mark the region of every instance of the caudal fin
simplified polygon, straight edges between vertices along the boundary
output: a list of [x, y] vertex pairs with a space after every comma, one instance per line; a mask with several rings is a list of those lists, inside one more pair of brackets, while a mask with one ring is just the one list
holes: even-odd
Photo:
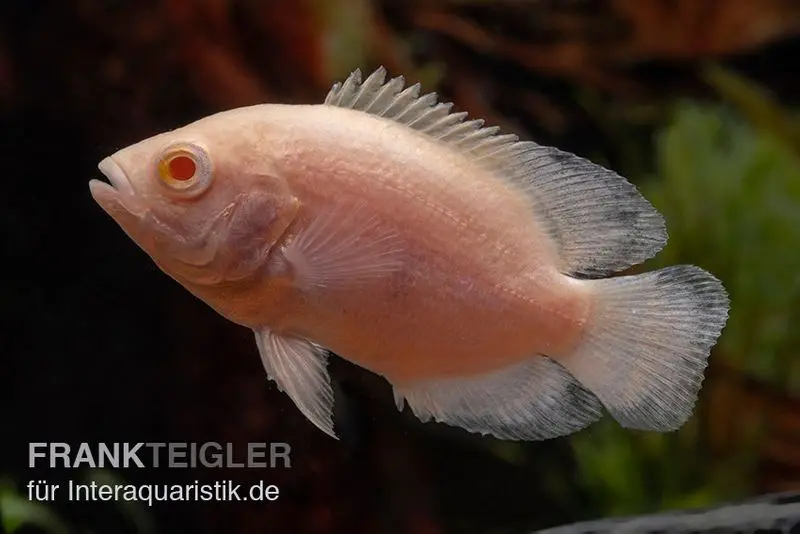
[[645, 274], [587, 281], [595, 296], [596, 306], [581, 344], [573, 354], [560, 361], [583, 385], [593, 392], [621, 425], [628, 428], [659, 431], [676, 430], [690, 418], [700, 389], [710, 350], [717, 340], [727, 320], [729, 305], [728, 296], [720, 281], [700, 268], [692, 266], [675, 266]]

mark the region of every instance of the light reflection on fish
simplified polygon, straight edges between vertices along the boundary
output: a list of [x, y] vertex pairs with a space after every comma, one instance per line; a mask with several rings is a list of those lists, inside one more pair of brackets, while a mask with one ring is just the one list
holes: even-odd
[[333, 437], [333, 395], [326, 366], [328, 350], [385, 377], [393, 386], [399, 409], [405, 400], [420, 419], [437, 421], [505, 439], [541, 440], [573, 433], [600, 418], [603, 406], [624, 427], [661, 431], [678, 429], [691, 415], [710, 352], [727, 320], [728, 298], [718, 279], [694, 266], [676, 266], [641, 275], [606, 278], [658, 253], [668, 237], [662, 216], [622, 177], [582, 158], [507, 135], [468, 117], [398, 77], [388, 81], [382, 67], [362, 82], [359, 70], [332, 88], [323, 105], [258, 105], [219, 113], [120, 150], [98, 165], [110, 182], [90, 181], [93, 198], [164, 271], [230, 321], [252, 328], [267, 373], [315, 425]]

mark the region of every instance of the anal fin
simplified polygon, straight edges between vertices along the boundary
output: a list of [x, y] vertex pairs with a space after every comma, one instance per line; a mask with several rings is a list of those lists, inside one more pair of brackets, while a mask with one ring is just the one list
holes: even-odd
[[262, 328], [255, 331], [256, 342], [265, 369], [270, 379], [275, 381], [280, 389], [288, 395], [304, 415], [316, 426], [331, 437], [338, 439], [334, 431], [332, 418], [334, 397], [327, 368], [327, 354], [325, 350], [304, 338], [277, 333], [267, 328]]
[[543, 440], [571, 434], [589, 425], [601, 417], [601, 405], [598, 399], [571, 376], [566, 370], [553, 360], [542, 356], [535, 356], [530, 359], [490, 374], [473, 377], [444, 379], [395, 388], [395, 399], [399, 409], [405, 399], [416, 416], [423, 421], [433, 420], [460, 427], [472, 432], [510, 440]]

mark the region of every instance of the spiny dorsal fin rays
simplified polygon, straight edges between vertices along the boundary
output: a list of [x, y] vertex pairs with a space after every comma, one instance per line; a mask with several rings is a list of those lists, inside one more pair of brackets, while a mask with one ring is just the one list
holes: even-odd
[[500, 128], [496, 126], [488, 127], [483, 127], [484, 122], [481, 118], [464, 122], [457, 127], [441, 136], [442, 141], [451, 143], [458, 147], [471, 146], [485, 139], [492, 137], [500, 131]]
[[401, 75], [386, 82], [386, 70], [381, 66], [363, 82], [360, 70], [356, 70], [342, 83], [335, 83], [325, 100], [325, 104], [357, 110], [386, 118], [407, 126], [472, 157], [483, 166], [527, 194], [533, 207], [535, 215], [559, 246], [560, 266], [563, 273], [600, 277], [631, 267], [655, 255], [666, 244], [667, 236], [663, 218], [638, 191], [634, 186], [615, 173], [578, 156], [528, 141], [521, 141], [515, 134], [501, 134], [498, 126], [485, 127], [482, 119], [467, 120], [467, 112], [452, 112], [452, 103], [437, 103], [437, 93], [420, 94], [422, 86], [418, 83], [403, 89], [405, 81]]
[[491, 145], [507, 143], [518, 138], [513, 135], [495, 136], [499, 131], [498, 127], [483, 127], [484, 123], [482, 119], [466, 120], [468, 112], [452, 112], [453, 102], [437, 103], [438, 95], [434, 92], [421, 95], [421, 85], [417, 83], [404, 88], [405, 80], [402, 75], [386, 81], [387, 72], [384, 67], [380, 67], [362, 82], [362, 73], [358, 68], [342, 83], [338, 82], [333, 85], [324, 102], [325, 104], [358, 110], [387, 118], [467, 151], [488, 146], [482, 143], [487, 140]]
[[[379, 114], [384, 113], [394, 100], [397, 94], [403, 89], [404, 83], [404, 77], [398, 77], [391, 80], [378, 89], [374, 99], [370, 105], [364, 108], [367, 113]], [[381, 74], [381, 81], [386, 74]]]

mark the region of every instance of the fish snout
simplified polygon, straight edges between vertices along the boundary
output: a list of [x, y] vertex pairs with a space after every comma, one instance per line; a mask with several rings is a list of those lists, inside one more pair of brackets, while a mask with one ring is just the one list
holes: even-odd
[[92, 196], [101, 207], [116, 219], [124, 212], [139, 218], [143, 215], [145, 208], [141, 199], [136, 196], [134, 189], [128, 176], [116, 161], [110, 157], [106, 157], [97, 166], [108, 181], [93, 179], [88, 183]]
[[103, 173], [113, 188], [118, 192], [125, 195], [133, 195], [133, 189], [129, 178], [117, 162], [110, 157], [105, 157], [98, 165], [99, 170]]

